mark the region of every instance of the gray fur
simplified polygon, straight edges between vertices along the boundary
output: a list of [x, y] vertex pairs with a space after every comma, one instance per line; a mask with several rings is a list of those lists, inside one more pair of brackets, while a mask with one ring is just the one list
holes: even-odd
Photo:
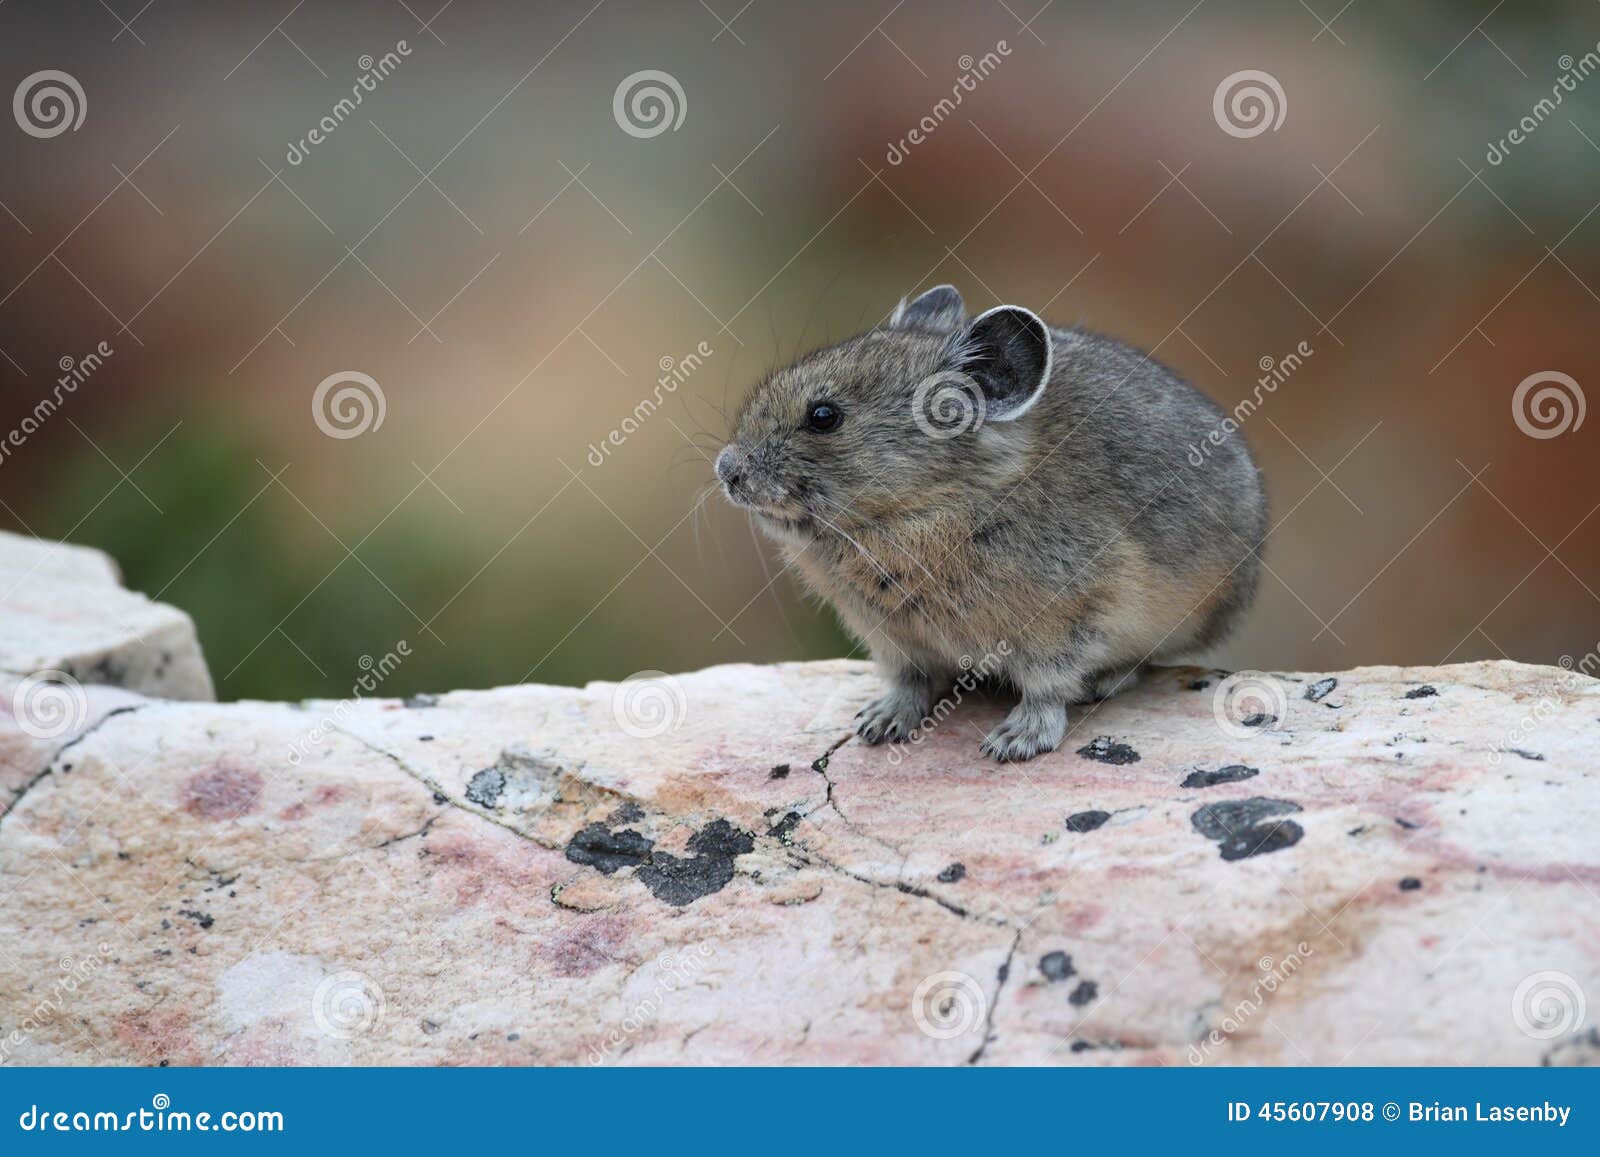
[[[862, 713], [859, 731], [868, 742], [907, 739], [924, 719], [937, 692], [980, 658], [1001, 652], [997, 673], [1021, 694], [1021, 703], [982, 745], [996, 759], [1026, 759], [1061, 743], [1068, 705], [1130, 686], [1142, 666], [1216, 643], [1233, 627], [1254, 596], [1268, 512], [1262, 482], [1241, 435], [1233, 432], [1194, 467], [1188, 449], [1222, 425], [1224, 412], [1166, 367], [1113, 338], [1052, 326], [1047, 358], [999, 347], [1022, 339], [1035, 315], [1010, 306], [968, 321], [953, 288], [942, 287], [895, 311], [885, 326], [807, 355], [756, 386], [716, 467], [731, 502], [750, 508], [812, 587], [834, 604], [845, 624], [868, 644], [892, 690]], [[955, 408], [977, 408], [984, 418], [936, 438], [914, 416], [914, 400], [929, 401], [929, 377]], [[806, 424], [812, 406], [823, 400], [843, 412], [839, 428], [820, 433]], [[1041, 369], [1048, 371], [1042, 390], [1018, 412], [1017, 401]]]

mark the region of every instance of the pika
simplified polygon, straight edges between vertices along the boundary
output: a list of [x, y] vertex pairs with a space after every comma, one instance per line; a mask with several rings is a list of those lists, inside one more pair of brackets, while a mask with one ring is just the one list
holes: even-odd
[[[981, 743], [981, 752], [1001, 762], [1029, 759], [1062, 743], [1070, 707], [1131, 687], [1144, 667], [1217, 643], [1234, 627], [1254, 596], [1268, 512], [1263, 482], [1247, 446], [1215, 404], [1171, 370], [1121, 341], [1079, 329], [1051, 327], [1026, 308], [1005, 304], [969, 318], [959, 291], [944, 284], [898, 306], [883, 325], [778, 369], [754, 387], [713, 467], [729, 501], [749, 510], [812, 589], [833, 604], [845, 625], [868, 646], [889, 691], [857, 714], [857, 732], [868, 744], [911, 739], [928, 721], [933, 698], [983, 657], [980, 670], [1018, 693], [1021, 701]], [[1187, 447], [1219, 430], [1229, 430], [1195, 466]]]

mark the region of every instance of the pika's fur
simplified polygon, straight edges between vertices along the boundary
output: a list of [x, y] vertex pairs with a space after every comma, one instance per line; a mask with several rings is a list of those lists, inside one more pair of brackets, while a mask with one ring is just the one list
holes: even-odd
[[1268, 511], [1262, 481], [1243, 439], [1235, 432], [1194, 467], [1186, 449], [1222, 426], [1224, 412], [1169, 369], [1120, 341], [1080, 330], [1050, 327], [1026, 308], [1002, 306], [969, 320], [958, 291], [942, 285], [899, 307], [884, 326], [801, 358], [755, 387], [714, 467], [730, 501], [750, 510], [808, 582], [870, 648], [890, 691], [858, 715], [858, 732], [868, 743], [907, 740], [927, 717], [934, 697], [975, 664], [1020, 692], [1020, 704], [983, 740], [982, 751], [1001, 761], [1026, 759], [1059, 746], [1068, 724], [1067, 707], [1130, 686], [1145, 665], [1216, 643], [1233, 627], [1254, 595]]

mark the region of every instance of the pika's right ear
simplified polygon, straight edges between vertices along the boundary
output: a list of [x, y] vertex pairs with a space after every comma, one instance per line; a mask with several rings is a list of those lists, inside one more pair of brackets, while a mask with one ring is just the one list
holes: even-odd
[[888, 320], [885, 328], [929, 330], [937, 332], [952, 332], [961, 327], [965, 320], [964, 302], [960, 294], [952, 285], [944, 284], [929, 290], [910, 302], [903, 298]]
[[1047, 325], [1031, 311], [1021, 307], [1002, 305], [980, 314], [964, 332], [952, 339], [948, 357], [954, 368], [975, 380], [986, 399], [988, 421], [1004, 422], [1018, 419], [1034, 406], [1049, 382], [1053, 359], [1052, 341]]

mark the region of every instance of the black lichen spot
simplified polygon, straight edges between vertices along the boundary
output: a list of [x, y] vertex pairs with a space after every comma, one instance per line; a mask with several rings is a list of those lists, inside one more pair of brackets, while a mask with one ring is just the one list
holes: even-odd
[[436, 707], [439, 701], [439, 696], [435, 694], [419, 693], [408, 697], [402, 701], [406, 708], [416, 709]]
[[819, 774], [824, 773], [829, 765], [829, 755], [823, 755], [812, 762], [811, 767], [813, 771]]
[[[1187, 686], [1190, 691], [1200, 691], [1206, 689], [1211, 685], [1210, 680], [1204, 679], [1198, 679], [1190, 682]], [[1084, 1046], [1088, 1048], [1093, 1046]]]
[[1306, 688], [1303, 695], [1304, 699], [1313, 702], [1320, 702], [1338, 686], [1338, 680], [1333, 677], [1326, 677], [1313, 683]]
[[1254, 713], [1240, 720], [1243, 726], [1251, 728], [1259, 728], [1277, 722], [1277, 716], [1269, 713]]
[[497, 767], [491, 767], [478, 771], [468, 783], [465, 794], [468, 800], [480, 806], [491, 809], [498, 806], [499, 799], [506, 785], [505, 774]]
[[637, 823], [645, 818], [644, 810], [636, 802], [628, 801], [618, 806], [607, 818], [608, 823], [619, 826], [633, 823]]
[[609, 875], [625, 867], [639, 867], [649, 863], [654, 842], [639, 832], [628, 830], [613, 832], [598, 823], [592, 823], [574, 834], [565, 851], [566, 858], [571, 862], [596, 868], [604, 874]]
[[1110, 736], [1100, 736], [1087, 745], [1077, 750], [1077, 754], [1086, 758], [1113, 765], [1125, 765], [1137, 762], [1142, 758], [1132, 747], [1124, 743], [1114, 742]]
[[735, 873], [735, 857], [754, 851], [754, 838], [751, 833], [740, 830], [724, 819], [717, 819], [690, 838], [686, 848], [696, 854], [688, 859], [665, 853], [654, 853], [637, 874], [656, 898], [674, 906], [685, 906], [697, 899], [720, 890], [732, 880]]
[[770, 771], [768, 778], [774, 780], [787, 778], [790, 773], [790, 764], [781, 764], [773, 767]]
[[1305, 833], [1300, 825], [1291, 820], [1280, 820], [1254, 825], [1219, 842], [1220, 855], [1224, 860], [1233, 861], [1284, 849], [1298, 843]]
[[1404, 699], [1413, 700], [1436, 696], [1438, 693], [1435, 687], [1424, 684], [1405, 692]]
[[1520, 748], [1507, 748], [1509, 752], [1527, 760], [1541, 762], [1545, 761], [1545, 755]]
[[958, 882], [966, 876], [966, 869], [964, 864], [960, 862], [953, 862], [940, 871], [936, 877], [939, 882], [950, 884]]
[[750, 833], [740, 830], [724, 819], [717, 819], [689, 839], [687, 844], [688, 850], [704, 855], [718, 855], [730, 857], [754, 851], [754, 838]]
[[799, 812], [790, 811], [768, 829], [767, 835], [781, 840], [786, 844], [790, 843], [789, 835], [803, 818]]
[[214, 918], [209, 914], [196, 910], [179, 910], [177, 914], [192, 920], [203, 930], [211, 928], [214, 923]]
[[1076, 974], [1070, 957], [1066, 952], [1057, 950], [1043, 955], [1038, 962], [1038, 967], [1047, 980], [1052, 983], [1064, 980]]
[[1096, 982], [1089, 980], [1083, 980], [1075, 988], [1068, 998], [1070, 1004], [1081, 1007], [1094, 1000], [1098, 994], [1098, 987]]
[[1259, 769], [1242, 765], [1229, 765], [1213, 771], [1196, 771], [1185, 778], [1180, 785], [1185, 788], [1203, 788], [1225, 783], [1236, 782], [1259, 775]]
[[1065, 827], [1070, 831], [1081, 834], [1095, 830], [1104, 825], [1110, 818], [1110, 813], [1102, 810], [1086, 810], [1067, 817], [1065, 821]]
[[1404, 830], [1417, 830], [1421, 825], [1401, 817], [1394, 817], [1394, 822]]
[[1412, 891], [1419, 890], [1422, 886], [1422, 882], [1418, 879], [1414, 877], [1405, 877], [1400, 880], [1398, 884], [1399, 889], [1403, 891]]
[[1247, 799], [1215, 802], [1201, 806], [1191, 817], [1193, 826], [1208, 839], [1224, 840], [1246, 831], [1267, 820], [1301, 811], [1301, 806], [1291, 801], [1262, 797], [1252, 797]]
[[433, 801], [437, 804], [445, 804], [449, 802], [449, 797], [442, 793], [436, 791], [432, 793]]

